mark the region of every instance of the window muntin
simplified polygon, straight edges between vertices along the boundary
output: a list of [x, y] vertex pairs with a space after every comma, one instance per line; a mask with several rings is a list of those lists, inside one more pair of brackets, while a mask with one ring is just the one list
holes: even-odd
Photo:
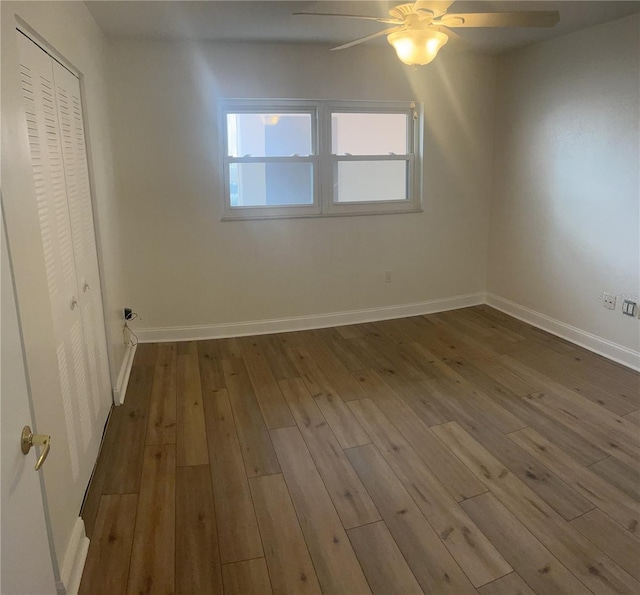
[[287, 100], [229, 100], [222, 106], [222, 114], [225, 197], [225, 219], [365, 214], [420, 211], [421, 172], [419, 154], [419, 114], [414, 104], [395, 102], [338, 102]]

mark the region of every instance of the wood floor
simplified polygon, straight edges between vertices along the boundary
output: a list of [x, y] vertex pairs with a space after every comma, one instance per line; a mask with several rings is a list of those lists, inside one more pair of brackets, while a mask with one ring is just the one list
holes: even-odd
[[80, 593], [282, 594], [453, 594], [509, 595], [520, 594], [640, 593], [640, 377], [636, 373], [483, 305], [446, 313], [329, 329], [234, 339], [139, 345], [124, 406], [114, 409], [83, 514], [91, 542]]

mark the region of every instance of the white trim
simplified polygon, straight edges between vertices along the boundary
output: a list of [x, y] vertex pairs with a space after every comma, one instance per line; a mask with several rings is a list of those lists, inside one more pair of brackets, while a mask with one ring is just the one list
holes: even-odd
[[[343, 216], [421, 212], [422, 208], [422, 165], [423, 161], [421, 152], [423, 135], [422, 103], [418, 105], [413, 101], [409, 102], [353, 101], [327, 101], [324, 106], [323, 115], [325, 123], [323, 130], [325, 143], [321, 148], [321, 168], [324, 172], [325, 180], [322, 216]], [[407, 148], [405, 154], [391, 155], [338, 155], [332, 153], [332, 113], [355, 113], [402, 114], [406, 115]], [[406, 174], [406, 198], [401, 200], [349, 201], [340, 202], [336, 200], [336, 178], [338, 165], [343, 162], [390, 161], [405, 161], [407, 165]]]
[[[219, 143], [222, 160], [224, 208], [222, 221], [261, 219], [273, 219], [293, 217], [309, 217], [321, 215], [319, 178], [318, 125], [318, 103], [314, 101], [283, 99], [224, 99], [219, 101], [218, 116], [219, 129], [221, 133]], [[228, 156], [228, 139], [227, 114], [260, 113], [266, 112], [288, 114], [305, 114], [310, 116], [311, 136], [310, 154], [303, 156], [289, 156], [250, 158]], [[312, 175], [312, 203], [284, 204], [279, 205], [231, 206], [229, 168], [232, 163], [244, 163], [252, 163], [285, 162], [310, 164]]]
[[123, 404], [126, 395], [126, 391], [137, 346], [135, 345], [129, 345], [123, 359], [117, 382], [117, 386], [113, 390], [113, 399], [116, 406]]
[[75, 78], [81, 79], [82, 75], [80, 70], [74, 66], [70, 60], [56, 50], [53, 46], [25, 21], [19, 15], [15, 15], [15, 28], [26, 37], [57, 62], [71, 73]]
[[[223, 221], [253, 220], [308, 217], [344, 216], [422, 212], [422, 164], [423, 128], [422, 105], [418, 105], [413, 101], [345, 101], [282, 99], [230, 99], [218, 101], [219, 144], [222, 170]], [[269, 157], [233, 157], [228, 155], [229, 139], [227, 125], [227, 115], [238, 113], [302, 113], [311, 115], [312, 146], [310, 155]], [[231, 206], [229, 167], [234, 163], [267, 163], [271, 162], [311, 163], [313, 178], [313, 202], [309, 204], [299, 204]], [[331, 145], [331, 116], [334, 112], [355, 113], [405, 114], [407, 123], [407, 153], [395, 155], [333, 155]], [[406, 198], [401, 200], [384, 200], [341, 202], [335, 201], [334, 190], [336, 165], [342, 162], [397, 161], [407, 162], [407, 177]]]
[[78, 593], [82, 575], [89, 547], [89, 540], [86, 536], [84, 522], [82, 518], [78, 517], [75, 522], [70, 541], [68, 545], [61, 571], [61, 579], [62, 585], [57, 585], [58, 590], [63, 592], [67, 595], [75, 595]]
[[640, 371], [640, 352], [628, 348], [573, 326], [510, 301], [494, 294], [488, 293], [486, 297], [486, 304], [527, 323], [578, 345], [635, 370]]
[[278, 319], [198, 326], [151, 328], [135, 330], [141, 342], [166, 342], [220, 338], [276, 333], [361, 323], [434, 313], [482, 304], [486, 301], [483, 293], [475, 293], [430, 301], [369, 309]]
[[[632, 369], [640, 371], [640, 353], [500, 297], [494, 294], [474, 293], [454, 297], [402, 305], [288, 318], [196, 326], [148, 328], [136, 330], [141, 343], [198, 340], [276, 333], [362, 323], [427, 314], [485, 304], [489, 305], [516, 318], [552, 334], [560, 337]], [[134, 354], [130, 353], [127, 376], [127, 380]]]

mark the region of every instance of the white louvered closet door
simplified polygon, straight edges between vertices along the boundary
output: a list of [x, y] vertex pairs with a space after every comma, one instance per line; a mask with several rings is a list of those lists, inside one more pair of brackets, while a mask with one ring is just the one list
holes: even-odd
[[86, 352], [89, 368], [90, 388], [95, 414], [98, 417], [104, 403], [111, 400], [111, 390], [106, 349], [106, 341], [92, 205], [79, 79], [54, 60], [53, 65], [56, 96], [60, 125], [64, 166], [74, 251]]
[[[40, 48], [23, 35], [19, 35], [20, 78], [28, 132], [44, 258], [56, 344], [57, 359], [71, 469], [74, 485], [87, 486], [99, 447], [105, 417], [98, 414], [108, 411], [100, 385], [105, 383], [103, 368], [106, 364], [106, 353], [102, 362], [97, 362], [96, 354], [99, 350], [97, 336], [101, 328], [102, 350], [106, 350], [101, 310], [99, 329], [93, 304], [87, 311], [87, 299], [83, 293], [78, 265], [84, 267], [89, 249], [84, 244], [81, 251], [79, 237], [85, 233], [86, 218], [81, 207], [80, 189], [86, 183], [88, 196], [88, 183], [81, 179], [84, 174], [66, 176], [67, 156], [77, 142], [65, 137], [77, 134], [72, 107], [68, 114], [61, 113], [56, 82], [57, 68], [63, 68]], [[99, 278], [93, 284], [99, 295]], [[90, 364], [92, 357], [95, 361], [93, 370]], [[95, 238], [92, 245], [95, 260]], [[87, 338], [92, 339], [92, 346], [88, 345]], [[86, 173], [86, 153], [83, 166]]]

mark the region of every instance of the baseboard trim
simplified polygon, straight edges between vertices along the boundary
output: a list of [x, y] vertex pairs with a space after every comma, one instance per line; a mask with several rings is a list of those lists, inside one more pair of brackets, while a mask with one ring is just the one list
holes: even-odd
[[429, 301], [376, 308], [297, 317], [212, 325], [183, 327], [148, 328], [135, 330], [141, 342], [166, 342], [211, 339], [277, 333], [362, 323], [434, 313], [482, 304], [485, 300], [485, 293], [476, 293]]
[[117, 385], [113, 390], [113, 399], [116, 406], [122, 405], [125, 399], [127, 387], [134, 359], [137, 345], [129, 345], [127, 348], [118, 377]]
[[68, 595], [76, 595], [79, 591], [80, 584], [89, 546], [89, 540], [86, 536], [84, 522], [79, 516], [75, 523], [72, 534], [64, 559], [61, 571], [61, 581], [62, 585], [58, 584], [57, 587], [59, 591], [64, 592]]
[[520, 320], [578, 345], [630, 368], [640, 371], [640, 352], [625, 347], [621, 345], [598, 336], [503, 298], [489, 292], [486, 296], [486, 304]]
[[[423, 302], [376, 308], [288, 318], [197, 326], [173, 327], [138, 329], [136, 333], [141, 343], [167, 342], [224, 338], [295, 331], [362, 323], [441, 312], [483, 304], [489, 305], [518, 319], [635, 370], [640, 371], [640, 353], [548, 316], [491, 293], [474, 293]], [[124, 401], [124, 394], [135, 352], [133, 347], [128, 353], [119, 376], [116, 402], [120, 404]]]

